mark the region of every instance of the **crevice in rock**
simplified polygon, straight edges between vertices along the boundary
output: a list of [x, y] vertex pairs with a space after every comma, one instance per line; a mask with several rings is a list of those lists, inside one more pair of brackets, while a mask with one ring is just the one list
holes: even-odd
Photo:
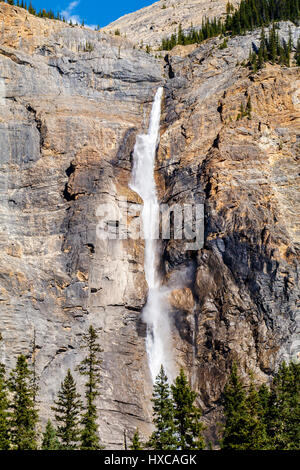
[[6, 57], [7, 57], [17, 64], [20, 65], [28, 65], [32, 68], [34, 68], [32, 64], [29, 62], [19, 58], [16, 54], [6, 50], [2, 48], [0, 48], [0, 54], [5, 56]]
[[125, 305], [126, 310], [132, 311], [135, 312], [141, 312], [142, 308], [142, 307], [126, 306]]
[[90, 254], [94, 254], [95, 252], [95, 248], [94, 244], [90, 243], [88, 243], [84, 245], [89, 249]]
[[75, 172], [75, 167], [73, 163], [71, 162], [70, 166], [67, 168], [65, 172], [68, 177], [70, 177], [71, 174]]
[[172, 66], [169, 59], [169, 54], [166, 54], [164, 58], [164, 59], [166, 63], [166, 64], [165, 68], [167, 69], [168, 77], [169, 79], [173, 79], [175, 76]]
[[39, 145], [40, 147], [40, 151], [41, 153], [44, 143], [44, 138], [42, 130], [42, 123], [41, 119], [37, 117], [37, 111], [29, 104], [28, 104], [24, 107], [26, 107], [27, 111], [31, 114], [33, 118], [37, 129], [39, 133], [40, 141]]
[[[74, 200], [75, 200], [75, 198], [76, 194], [70, 192], [69, 185], [69, 180], [65, 185], [63, 192], [63, 196], [68, 202]], [[68, 178], [75, 172], [75, 165], [71, 162], [69, 166], [65, 171], [66, 174]]]
[[75, 194], [71, 194], [68, 187], [68, 183], [67, 182], [63, 191], [63, 195], [64, 199], [69, 202], [70, 201], [76, 200], [75, 199]]

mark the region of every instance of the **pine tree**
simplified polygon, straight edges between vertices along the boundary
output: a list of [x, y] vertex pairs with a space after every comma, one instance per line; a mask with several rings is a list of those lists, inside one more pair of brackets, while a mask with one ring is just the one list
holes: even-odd
[[271, 437], [270, 439], [269, 427], [270, 421], [269, 423], [270, 399], [270, 391], [269, 387], [265, 384], [264, 384], [259, 387], [258, 393], [259, 399], [259, 410], [260, 418], [266, 432], [266, 436], [265, 449], [269, 450], [273, 450], [274, 446], [273, 445]]
[[133, 437], [132, 443], [130, 447], [131, 450], [141, 450], [143, 449], [143, 445], [140, 440], [139, 431], [137, 428], [136, 430]]
[[248, 413], [248, 418], [245, 424], [243, 435], [244, 442], [241, 442], [240, 450], [263, 450], [268, 448], [268, 444], [267, 433], [265, 424], [263, 420], [263, 410], [260, 396], [258, 391], [257, 391], [253, 381], [253, 377], [252, 377], [250, 386], [247, 394], [246, 401], [246, 405]]
[[245, 112], [249, 120], [250, 119], [251, 119], [252, 108], [251, 97], [249, 96], [247, 101], [246, 110]]
[[9, 415], [8, 411], [9, 407], [9, 402], [7, 396], [7, 387], [5, 377], [5, 369], [4, 365], [0, 363], [0, 450], [10, 450], [9, 425]]
[[[236, 10], [229, 1], [226, 6], [226, 18], [224, 22], [215, 18], [211, 20], [207, 19], [202, 21], [202, 27], [198, 32], [191, 30], [186, 33], [181, 33], [175, 37], [175, 41], [170, 38], [164, 38], [162, 42], [162, 50], [170, 50], [177, 44], [183, 44], [200, 43], [204, 40], [211, 37], [215, 37], [220, 34], [224, 34], [232, 36], [239, 34], [245, 34], [246, 31], [251, 31], [255, 28], [260, 27], [266, 27], [271, 23], [277, 22], [283, 20], [289, 20], [295, 23], [300, 20], [300, 0], [242, 0]], [[265, 56], [264, 60], [268, 60]], [[273, 48], [273, 53], [276, 51]]]
[[288, 45], [289, 53], [291, 53], [293, 46], [293, 41], [291, 28], [289, 25], [289, 36]]
[[243, 382], [239, 376], [236, 364], [233, 364], [232, 371], [224, 390], [224, 414], [226, 420], [222, 442], [222, 448], [228, 450], [264, 450], [269, 449], [269, 441], [267, 433], [267, 426], [265, 416], [269, 398], [268, 390], [266, 386], [261, 386], [258, 392], [255, 386], [251, 373], [251, 382], [247, 392]]
[[300, 417], [300, 364], [291, 363], [288, 367], [284, 362], [275, 376], [270, 390], [266, 385], [262, 385], [257, 392], [252, 379], [247, 394], [243, 383], [237, 373], [237, 368], [235, 364], [224, 390], [225, 401], [224, 410], [226, 421], [222, 443], [222, 449], [245, 450], [300, 450], [300, 431], [299, 427]]
[[36, 435], [36, 424], [38, 419], [38, 415], [34, 403], [35, 391], [32, 386], [32, 374], [28, 367], [25, 356], [21, 354], [17, 359], [16, 368], [11, 372], [9, 381], [8, 382], [9, 389], [12, 394], [11, 405], [11, 438], [14, 449], [21, 450], [34, 450], [37, 448]]
[[227, 450], [239, 450], [245, 441], [246, 439], [246, 429], [247, 421], [249, 416], [246, 401], [246, 394], [244, 389], [244, 385], [240, 377], [239, 377], [236, 363], [233, 363], [232, 370], [224, 389], [224, 408], [225, 424], [222, 441], [221, 442], [221, 448]]
[[186, 44], [185, 43], [185, 38], [184, 34], [182, 30], [182, 26], [183, 25], [179, 24], [178, 31], [177, 40], [177, 44], [182, 45]]
[[174, 415], [175, 431], [178, 441], [178, 449], [185, 450], [199, 450], [204, 449], [204, 440], [202, 436], [203, 424], [200, 422], [201, 412], [194, 404], [197, 395], [189, 386], [185, 375], [182, 368], [179, 375], [175, 380], [174, 385], [171, 385], [172, 394], [174, 403]]
[[278, 38], [276, 35], [275, 27], [275, 23], [273, 23], [272, 28], [269, 33], [268, 49], [269, 53], [268, 55], [271, 62], [273, 64], [275, 63], [277, 58], [278, 42]]
[[45, 431], [43, 435], [42, 448], [42, 450], [59, 450], [60, 448], [60, 444], [57, 436], [56, 431], [51, 422], [49, 418], [46, 426]]
[[280, 367], [278, 372], [275, 376], [271, 388], [267, 418], [267, 426], [270, 439], [275, 450], [291, 450], [300, 449], [300, 429], [299, 425], [300, 419], [300, 364], [291, 363], [287, 366], [284, 362]]
[[261, 32], [260, 45], [258, 53], [258, 68], [260, 69], [262, 68], [265, 61], [267, 60], [268, 56], [267, 46], [264, 28], [262, 26]]
[[81, 448], [88, 450], [95, 450], [103, 448], [100, 444], [99, 439], [97, 422], [97, 411], [95, 403], [96, 398], [99, 394], [100, 372], [100, 368], [102, 361], [99, 356], [103, 350], [102, 349], [97, 342], [98, 338], [97, 332], [91, 324], [87, 334], [83, 335], [83, 348], [87, 349], [88, 356], [83, 360], [78, 368], [80, 373], [85, 376], [87, 376], [87, 381], [85, 385], [85, 390], [86, 406], [84, 415], [82, 421], [83, 429], [81, 435]]
[[80, 397], [76, 390], [76, 384], [69, 368], [67, 374], [61, 385], [61, 389], [59, 390], [57, 400], [53, 402], [56, 405], [51, 408], [55, 411], [55, 419], [59, 424], [57, 428], [57, 435], [61, 441], [63, 449], [77, 449], [79, 443], [81, 430], [79, 426], [80, 420], [80, 412], [82, 408]]
[[163, 366], [161, 368], [155, 382], [152, 401], [153, 403], [153, 416], [154, 414], [153, 422], [155, 426], [155, 430], [152, 434], [147, 445], [156, 450], [176, 450], [177, 446], [177, 439], [175, 435], [174, 410], [174, 403], [170, 395], [170, 388], [168, 383], [168, 379], [165, 373]]
[[297, 42], [297, 46], [295, 55], [296, 65], [299, 66], [300, 66], [300, 37]]

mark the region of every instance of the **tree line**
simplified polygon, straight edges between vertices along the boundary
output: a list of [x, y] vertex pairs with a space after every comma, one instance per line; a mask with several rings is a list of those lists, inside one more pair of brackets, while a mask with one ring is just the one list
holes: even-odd
[[[59, 14], [61, 13], [54, 13], [54, 11], [50, 9], [49, 10], [41, 9], [38, 11], [34, 8], [31, 2], [26, 3], [26, 0], [6, 0], [6, 3], [13, 6], [17, 6], [26, 10], [31, 14], [39, 17], [44, 18], [60, 20], [65, 22], [66, 20]], [[0, 0], [0, 2], [5, 2], [5, 0]]]
[[[259, 387], [255, 386], [252, 373], [250, 376], [250, 385], [247, 386], [238, 373], [237, 364], [233, 363], [231, 373], [225, 386], [222, 399], [224, 424], [219, 423], [219, 431], [220, 439], [218, 449], [227, 450], [300, 450], [300, 365], [292, 362], [288, 365], [282, 363], [270, 386], [264, 384]], [[162, 367], [154, 387], [153, 400], [153, 422], [156, 428], [148, 441], [144, 445], [140, 440], [138, 430], [135, 432], [132, 449], [138, 450], [143, 448], [159, 450], [195, 450], [212, 449], [212, 444], [206, 442], [203, 433], [205, 428], [201, 420], [201, 410], [194, 404], [197, 394], [192, 391], [182, 370], [173, 385], [169, 386], [167, 378]]]
[[[284, 65], [290, 68], [291, 54], [293, 46], [293, 42], [291, 32], [289, 29], [289, 38], [288, 42], [280, 39], [275, 23], [274, 22], [271, 29], [270, 27], [268, 38], [266, 37], [264, 27], [261, 28], [260, 44], [257, 50], [250, 50], [248, 61], [248, 65], [254, 73], [258, 70], [263, 68], [265, 63], [268, 62], [275, 64]], [[296, 65], [300, 66], [300, 39], [299, 37], [296, 48], [295, 59]]]
[[[15, 6], [22, 8], [26, 10], [31, 14], [40, 18], [47, 18], [49, 19], [63, 21], [61, 22], [67, 23], [67, 21], [65, 17], [59, 12], [55, 13], [52, 9], [47, 10], [45, 9], [41, 9], [37, 10], [32, 4], [31, 0], [29, 0], [29, 2], [27, 5], [26, 0], [0, 0], [0, 2], [7, 3], [10, 5]], [[95, 31], [99, 31], [100, 30], [100, 26], [98, 25], [95, 27]], [[69, 25], [73, 27], [73, 23], [71, 19], [69, 21]], [[83, 19], [80, 25], [84, 27], [85, 23]]]
[[170, 50], [177, 45], [184, 45], [196, 43], [200, 43], [207, 39], [221, 35], [228, 36], [233, 36], [243, 34], [256, 28], [264, 26], [265, 27], [275, 22], [289, 20], [293, 22], [299, 21], [300, 17], [300, 0], [242, 0], [236, 10], [229, 1], [226, 5], [226, 17], [225, 21], [220, 19], [202, 19], [202, 26], [198, 29], [194, 29], [192, 25], [189, 31], [183, 33], [181, 24], [179, 25], [177, 33], [173, 33], [170, 38], [163, 38], [160, 49], [163, 50]]
[[99, 394], [100, 372], [101, 360], [100, 355], [102, 350], [97, 341], [98, 335], [94, 327], [90, 326], [88, 332], [82, 336], [82, 346], [87, 352], [86, 356], [77, 368], [78, 373], [86, 377], [84, 403], [77, 391], [77, 385], [69, 368], [52, 407], [55, 419], [55, 427], [49, 419], [41, 440], [38, 435], [37, 426], [39, 418], [36, 403], [38, 388], [34, 371], [30, 368], [24, 355], [18, 356], [16, 366], [10, 374], [9, 378], [6, 378], [4, 365], [0, 363], [0, 450], [35, 450], [39, 448], [46, 450], [98, 450], [102, 448], [99, 437], [97, 422], [97, 411], [95, 401]]
[[[97, 421], [98, 417], [96, 402], [99, 393], [101, 358], [102, 350], [98, 342], [98, 334], [92, 325], [83, 336], [82, 345], [87, 354], [75, 370], [86, 378], [84, 401], [77, 390], [77, 384], [69, 368], [51, 408], [54, 413], [54, 423], [48, 420], [42, 436], [38, 435], [37, 427], [39, 419], [36, 401], [38, 389], [35, 373], [29, 366], [24, 355], [18, 356], [15, 367], [7, 378], [4, 365], [0, 363], [0, 450], [100, 450], [104, 448], [100, 441]], [[258, 388], [251, 373], [247, 385], [238, 372], [237, 364], [233, 363], [231, 372], [223, 391], [222, 400], [223, 415], [219, 427], [220, 440], [217, 448], [228, 450], [300, 450], [300, 364], [292, 362], [288, 365], [282, 362], [269, 387], [265, 383]], [[202, 412], [197, 403], [197, 395], [190, 386], [183, 368], [171, 385], [162, 365], [154, 385], [152, 398], [154, 430], [147, 441], [143, 441], [137, 428], [134, 434], [129, 449], [134, 450], [148, 449], [161, 450], [197, 450], [212, 449], [212, 444], [206, 441], [204, 435], [205, 427], [202, 420]], [[127, 444], [125, 440], [123, 445], [127, 450]]]

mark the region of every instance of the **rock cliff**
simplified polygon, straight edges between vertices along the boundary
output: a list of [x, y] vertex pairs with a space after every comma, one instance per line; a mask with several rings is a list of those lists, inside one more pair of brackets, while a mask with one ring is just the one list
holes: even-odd
[[[248, 57], [250, 47], [259, 43], [259, 32], [230, 39], [226, 49], [219, 49], [220, 39], [212, 39], [191, 51], [178, 49], [161, 61], [135, 48], [133, 44], [123, 38], [33, 17], [23, 10], [1, 3], [0, 82], [1, 99], [0, 116], [0, 218], [0, 259], [1, 359], [11, 368], [17, 355], [22, 352], [34, 363], [40, 379], [39, 404], [43, 421], [49, 416], [51, 403], [68, 368], [74, 369], [82, 357], [79, 340], [89, 324], [102, 328], [100, 337], [103, 353], [101, 393], [98, 404], [101, 439], [107, 448], [122, 448], [124, 428], [131, 435], [137, 426], [145, 437], [151, 430], [151, 385], [145, 349], [145, 326], [140, 318], [147, 293], [143, 267], [143, 243], [138, 240], [101, 240], [96, 236], [99, 204], [109, 203], [115, 206], [124, 197], [134, 204], [141, 202], [129, 188], [131, 157], [136, 135], [147, 127], [152, 100], [157, 87], [164, 84], [164, 98], [156, 173], [160, 200], [167, 204], [197, 202], [205, 205], [205, 245], [200, 251], [185, 251], [183, 242], [171, 240], [163, 243], [161, 268], [164, 282], [172, 286], [172, 279], [182, 279], [170, 296], [174, 351], [178, 366], [183, 365], [197, 391], [211, 440], [216, 438], [220, 407], [220, 394], [233, 359], [237, 360], [244, 375], [251, 369], [258, 383], [267, 381], [283, 358], [298, 357], [300, 346], [297, 331], [299, 288], [299, 239], [300, 69], [268, 65], [255, 75], [240, 64]], [[251, 119], [237, 119], [241, 103], [245, 104], [250, 95], [252, 106]], [[288, 38], [288, 24], [281, 23], [281, 35]], [[300, 28], [291, 25], [294, 40], [299, 36]]]
[[[198, 252], [183, 252], [181, 243], [170, 241], [164, 245], [164, 267], [167, 279], [190, 267], [190, 284], [177, 295], [177, 304], [173, 302], [175, 344], [180, 344], [178, 352], [182, 365], [188, 363], [195, 388], [200, 391], [201, 402], [208, 422], [214, 422], [221, 392], [226, 380], [229, 362], [235, 359], [243, 371], [252, 370], [257, 382], [265, 382], [282, 360], [299, 359], [299, 243], [300, 239], [299, 210], [299, 192], [300, 70], [296, 67], [291, 68], [267, 65], [265, 69], [254, 75], [240, 63], [247, 60], [250, 47], [259, 44], [259, 33], [230, 39], [226, 50], [218, 50], [219, 39], [209, 41], [184, 58], [174, 55], [167, 58], [166, 69], [171, 77], [165, 84], [165, 111], [163, 117], [163, 131], [160, 144], [158, 171], [164, 184], [161, 193], [162, 200], [170, 203], [203, 202], [205, 206], [205, 246]], [[241, 104], [245, 107], [250, 96], [252, 105], [251, 119], [245, 118], [237, 120]], [[288, 24], [281, 23], [281, 37], [288, 38]], [[291, 26], [294, 40], [299, 36], [300, 29]]]

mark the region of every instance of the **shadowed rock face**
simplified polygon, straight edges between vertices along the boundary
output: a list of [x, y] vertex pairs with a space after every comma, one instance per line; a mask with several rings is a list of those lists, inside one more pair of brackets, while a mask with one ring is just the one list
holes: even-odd
[[[145, 437], [151, 430], [151, 386], [145, 350], [145, 328], [140, 315], [147, 293], [143, 267], [143, 243], [137, 240], [102, 241], [96, 235], [99, 205], [109, 203], [115, 206], [123, 196], [134, 204], [141, 201], [128, 187], [135, 136], [147, 126], [152, 100], [159, 84], [165, 86], [160, 142], [157, 161], [157, 184], [161, 201], [171, 203], [201, 202], [205, 204], [205, 246], [199, 251], [184, 251], [184, 241], [163, 242], [161, 267], [164, 281], [174, 287], [170, 300], [175, 354], [178, 365], [183, 365], [197, 391], [211, 438], [217, 436], [213, 423], [218, 422], [220, 397], [232, 359], [237, 359], [243, 374], [251, 368], [258, 383], [265, 382], [281, 360], [297, 354], [296, 330], [298, 287], [297, 257], [299, 253], [299, 102], [300, 69], [269, 66], [254, 76], [239, 65], [248, 55], [251, 44], [258, 44], [259, 33], [231, 39], [227, 49], [218, 50], [219, 39], [210, 41], [183, 57], [171, 54], [163, 62], [134, 49], [132, 44], [119, 38], [32, 17], [22, 10], [1, 3], [0, 18], [4, 25], [0, 48], [1, 105], [0, 110], [0, 277], [1, 359], [10, 369], [21, 351], [35, 364], [40, 380], [39, 402], [43, 423], [50, 414], [50, 406], [69, 367], [73, 370], [83, 357], [79, 340], [90, 324], [102, 328], [100, 337], [103, 353], [101, 393], [98, 403], [101, 439], [108, 448], [122, 448], [124, 428], [131, 436], [137, 426]], [[252, 103], [251, 119], [236, 120], [241, 102], [245, 105], [249, 95]], [[281, 24], [281, 34], [288, 38], [288, 25]], [[300, 28], [291, 27], [295, 39]], [[83, 380], [75, 374], [81, 390]]]
[[[242, 371], [252, 370], [258, 382], [267, 381], [269, 376], [283, 359], [299, 358], [299, 313], [297, 306], [299, 295], [299, 244], [300, 240], [299, 201], [300, 69], [268, 65], [256, 75], [249, 74], [249, 69], [238, 65], [248, 57], [250, 47], [259, 43], [259, 33], [231, 39], [225, 52], [218, 49], [219, 40], [210, 41], [184, 58], [174, 56], [167, 59], [166, 69], [171, 71], [171, 78], [166, 82], [165, 102], [158, 168], [162, 199], [170, 203], [203, 202], [205, 206], [205, 246], [198, 252], [184, 252], [182, 243], [171, 241], [164, 244], [164, 268], [166, 279], [173, 278], [186, 266], [190, 266], [191, 272], [189, 290], [176, 291], [171, 301], [176, 328], [174, 328], [175, 344], [182, 344], [177, 354], [183, 366], [188, 365], [192, 382], [200, 392], [200, 400], [209, 424], [215, 422], [221, 391], [225, 383], [229, 364], [235, 358]], [[249, 96], [252, 104], [251, 118], [237, 119], [242, 102], [245, 108]], [[281, 37], [288, 38], [288, 24], [281, 24]], [[299, 34], [299, 28], [291, 27], [294, 40]]]

